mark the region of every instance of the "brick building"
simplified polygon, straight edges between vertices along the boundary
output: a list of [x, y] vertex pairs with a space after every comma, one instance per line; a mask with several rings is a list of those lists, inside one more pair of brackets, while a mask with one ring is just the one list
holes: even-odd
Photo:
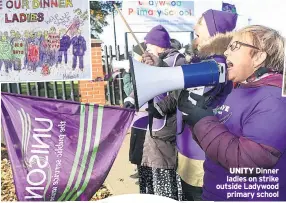
[[[81, 96], [81, 102], [88, 103], [104, 104], [106, 103], [105, 94], [105, 85], [104, 87], [105, 82], [99, 82], [83, 81], [79, 81], [79, 93]], [[96, 39], [92, 39], [91, 44], [92, 64], [92, 77], [93, 79], [99, 77], [104, 77], [103, 69], [102, 64], [102, 54], [101, 47], [102, 41]]]

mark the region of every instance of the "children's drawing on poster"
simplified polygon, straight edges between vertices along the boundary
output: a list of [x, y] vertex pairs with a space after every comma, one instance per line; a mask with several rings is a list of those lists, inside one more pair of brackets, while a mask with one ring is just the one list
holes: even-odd
[[89, 1], [69, 0], [0, 0], [1, 27], [0, 34], [0, 82], [7, 82], [44, 81], [71, 80], [92, 79], [91, 60], [89, 13]]

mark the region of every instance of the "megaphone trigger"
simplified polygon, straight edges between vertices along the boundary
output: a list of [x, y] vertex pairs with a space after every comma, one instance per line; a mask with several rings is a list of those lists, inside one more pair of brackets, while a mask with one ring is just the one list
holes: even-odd
[[[201, 87], [190, 88], [186, 89], [190, 92], [188, 93], [194, 93], [194, 94], [202, 96], [204, 93], [205, 87], [203, 86], [199, 86]], [[192, 104], [196, 105], [197, 103], [198, 102], [189, 96], [188, 99], [188, 100], [192, 102]]]

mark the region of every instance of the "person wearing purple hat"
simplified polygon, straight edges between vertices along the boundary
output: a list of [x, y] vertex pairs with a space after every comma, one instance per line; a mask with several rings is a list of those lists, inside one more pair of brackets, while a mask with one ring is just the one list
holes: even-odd
[[238, 15], [233, 13], [222, 11], [214, 10], [210, 9], [203, 13], [195, 27], [194, 30], [196, 34], [197, 38], [197, 42], [199, 46], [206, 40], [210, 37], [215, 35], [218, 33], [224, 33], [232, 31], [235, 29]]
[[[138, 170], [139, 176], [140, 193], [145, 193], [158, 195], [167, 197], [178, 200], [182, 199], [180, 183], [180, 179], [176, 172], [177, 159], [176, 148], [176, 112], [162, 116], [160, 114], [157, 109], [157, 103], [161, 101], [167, 94], [163, 94], [154, 98], [153, 103], [148, 103], [144, 109], [146, 109], [146, 116], [134, 122], [133, 127], [134, 127], [142, 121], [147, 119], [147, 125], [143, 126], [147, 130], [144, 143], [141, 165]], [[148, 64], [148, 58], [145, 58], [147, 54], [160, 58], [160, 63], [171, 67], [183, 65], [185, 62], [185, 57], [177, 50], [172, 48], [169, 34], [165, 28], [161, 25], [158, 25], [150, 30], [145, 37], [145, 41], [147, 48], [147, 52], [141, 57], [143, 58], [142, 62]], [[154, 117], [152, 132], [149, 131], [148, 126], [148, 117]], [[139, 126], [142, 130], [142, 125]]]
[[[246, 27], [235, 33], [225, 53], [228, 70], [228, 80], [239, 83], [239, 87], [233, 90], [216, 109], [210, 109], [205, 104], [203, 97], [183, 90], [178, 101], [178, 107], [184, 114], [183, 118], [193, 132], [194, 139], [207, 155], [204, 164], [204, 182], [202, 199], [208, 201], [286, 201], [286, 195], [286, 140], [286, 98], [281, 97], [281, 92], [283, 79], [285, 39], [276, 30], [260, 25], [255, 25]], [[190, 100], [189, 96], [198, 102], [195, 106]]]

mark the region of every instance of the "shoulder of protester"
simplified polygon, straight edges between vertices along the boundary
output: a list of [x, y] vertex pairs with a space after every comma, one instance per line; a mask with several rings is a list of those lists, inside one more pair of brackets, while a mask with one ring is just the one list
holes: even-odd
[[213, 55], [223, 55], [232, 39], [233, 34], [231, 33], [227, 33], [225, 34], [218, 34], [212, 37], [208, 40], [202, 44], [202, 45], [198, 51], [198, 57], [202, 58], [207, 57]]

